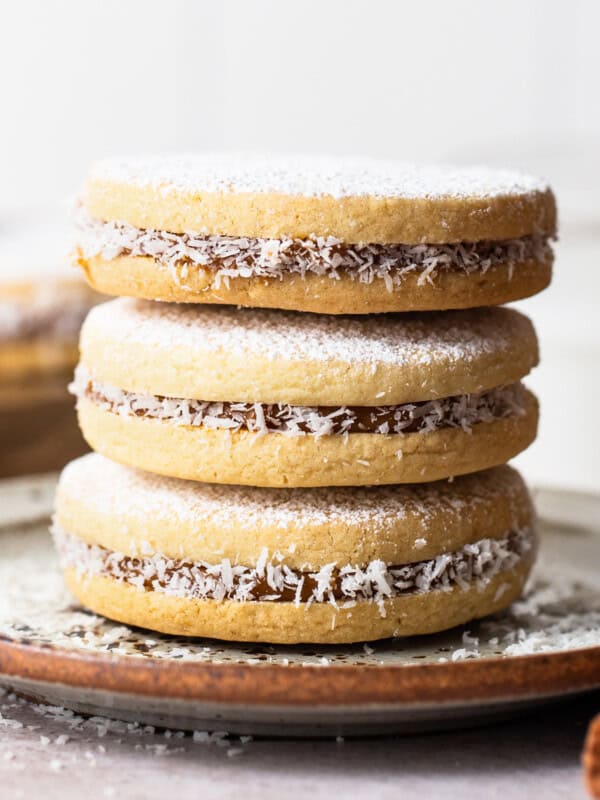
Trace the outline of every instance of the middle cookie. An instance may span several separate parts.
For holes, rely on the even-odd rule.
[[[120,298],[92,309],[81,333],[81,361],[72,390],[78,397],[79,420],[85,437],[94,449],[114,460],[160,474],[208,482],[277,487],[364,485],[430,481],[476,471],[506,462],[534,441],[537,427],[537,401],[519,382],[538,361],[536,334],[529,320],[518,312],[503,308],[372,317],[334,317],[278,311],[172,305]]]

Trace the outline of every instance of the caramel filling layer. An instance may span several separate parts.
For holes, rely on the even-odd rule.
[[[171,558],[152,552],[148,544],[142,547],[144,552],[134,556],[112,551],[98,545],[91,545],[55,526],[53,535],[63,567],[75,568],[81,575],[101,575],[127,583],[143,591],[154,591],[185,598],[245,601],[274,601],[308,605],[313,602],[350,603],[360,600],[370,600],[380,603],[386,599],[402,595],[459,589],[466,590],[475,586],[481,589],[499,572],[512,570],[535,546],[535,533],[529,528],[510,531],[502,539],[487,538],[465,545],[462,549],[427,560],[401,565],[389,565],[377,559],[363,566],[331,563],[311,572],[289,569],[280,553],[270,555],[265,547],[254,566],[238,565],[225,558],[217,565]]]
[[[513,267],[529,259],[548,263],[553,257],[549,237],[530,236],[517,239],[448,244],[347,244],[333,237],[311,237],[307,239],[262,239],[226,236],[205,236],[194,233],[181,234],[149,229],[139,229],[123,222],[106,222],[92,218],[80,207],[76,216],[79,249],[86,259],[98,256],[111,260],[120,256],[149,257],[170,270],[175,281],[184,288],[191,272],[200,268],[214,271],[214,288],[228,284],[229,279],[259,276],[281,280],[287,274],[297,274],[303,277],[310,273],[336,280],[344,273],[362,284],[381,280],[389,292],[398,288],[409,274],[416,273],[418,286],[433,282],[441,271],[455,270],[466,275],[477,272],[484,273],[492,266],[500,264],[509,266],[511,278]]]
[[[524,413],[526,392],[521,382],[475,394],[453,396],[436,400],[389,406],[371,407],[345,406],[336,408],[321,406],[310,407],[279,404],[213,402],[132,393],[95,381],[80,365],[69,391],[77,396],[86,398],[106,410],[123,415],[159,419],[180,425],[237,431],[244,430],[262,434],[279,433],[290,435],[343,435],[353,433],[391,434],[396,433],[425,433],[448,427],[459,427],[468,432],[474,425]]]

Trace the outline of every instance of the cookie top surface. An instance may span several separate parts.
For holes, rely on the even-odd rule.
[[[375,558],[400,563],[430,558],[481,538],[500,538],[510,530],[532,524],[532,508],[526,488],[517,471],[505,466],[446,482],[416,485],[365,488],[277,489],[212,485],[166,478],[118,465],[94,453],[68,464],[61,477],[57,502],[57,522],[70,533],[121,552],[131,552],[146,542],[156,551],[172,556],[219,561],[225,556],[241,563],[255,561],[265,546],[271,552],[280,551],[291,566],[345,559],[361,563]]]
[[[515,171],[476,167],[420,165],[368,160],[206,153],[191,155],[155,156],[109,159],[95,163],[90,170],[83,200],[91,215],[104,220],[121,220],[142,228],[227,235],[264,237],[332,235],[349,242],[445,242],[518,237],[536,233],[553,234],[555,226],[554,196],[544,181]]]
[[[208,153],[191,155],[139,157],[103,160],[92,165],[90,180],[108,180],[140,187],[151,186],[165,193],[180,191],[195,193],[274,193],[309,197],[330,196],[338,199],[351,196],[396,197],[419,199],[450,197],[464,199],[473,197],[490,198],[505,195],[523,195],[547,190],[547,184],[539,179],[519,172],[485,167],[460,167],[357,160],[301,157],[281,158]]]
[[[531,322],[518,312],[504,308],[364,317],[339,317],[257,309],[163,304],[120,298],[92,309],[85,323],[81,340],[82,363],[95,379],[129,391],[215,401],[286,403],[305,405],[380,405],[430,399],[483,390],[521,379],[537,362],[537,342]]]

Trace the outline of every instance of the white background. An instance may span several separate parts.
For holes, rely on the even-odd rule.
[[[76,190],[91,160],[104,155],[169,150],[225,149],[379,155],[407,160],[481,162],[518,166],[549,177],[558,194],[562,225],[555,284],[548,292],[524,305],[540,329],[544,361],[530,382],[543,396],[543,421],[539,440],[519,462],[535,481],[600,489],[600,308],[600,1],[584,0],[248,0],[6,0],[1,2],[0,69],[3,102],[0,146],[0,236],[5,233],[16,210],[54,205]]]

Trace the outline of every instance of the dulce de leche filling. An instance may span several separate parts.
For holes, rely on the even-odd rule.
[[[218,288],[233,278],[248,278],[257,276],[282,280],[285,274],[296,274],[303,277],[310,273],[336,280],[344,274],[361,283],[371,283],[380,279],[390,292],[399,287],[409,274],[416,273],[418,285],[434,282],[436,275],[443,271],[455,270],[466,275],[477,272],[485,273],[490,267],[501,264],[508,266],[510,276],[515,265],[530,260],[549,262],[552,258],[552,250],[548,236],[528,236],[512,240],[468,242],[448,244],[378,244],[372,243],[350,244],[330,236],[315,236],[305,239],[288,238],[272,239],[180,233],[149,229],[140,229],[123,222],[92,219],[81,206],[76,213],[79,250],[84,258],[101,257],[109,261],[121,256],[149,257],[170,270],[174,281],[185,288],[186,280],[194,269],[210,269],[214,274],[214,287]]]
[[[143,546],[144,553],[134,556],[112,551],[98,545],[91,545],[55,526],[53,534],[63,567],[75,568],[82,576],[97,575],[109,577],[136,587],[141,591],[154,591],[178,597],[217,600],[290,602],[297,605],[318,602],[347,605],[359,600],[370,600],[380,603],[380,611],[385,615],[382,603],[385,599],[402,595],[459,589],[466,590],[474,586],[480,589],[501,572],[510,570],[535,547],[535,535],[530,528],[512,530],[500,539],[486,538],[466,545],[459,550],[430,559],[402,565],[389,565],[379,559],[362,566],[327,564],[318,570],[304,571],[290,569],[279,552],[270,557],[265,547],[254,566],[238,565],[225,558],[218,565],[173,558],[152,552],[150,546]]]
[[[352,433],[390,434],[395,433],[425,433],[448,427],[459,427],[468,432],[473,425],[525,413],[526,391],[521,382],[475,394],[459,395],[435,400],[386,406],[348,406],[336,407],[316,406],[312,407],[278,404],[215,402],[132,393],[94,380],[83,367],[79,366],[70,390],[75,396],[86,398],[105,410],[122,415],[159,419],[180,425],[237,431],[244,430],[262,434],[279,433],[290,435],[344,435]]]

